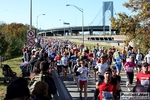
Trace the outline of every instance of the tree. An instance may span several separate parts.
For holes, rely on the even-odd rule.
[[[0,33],[0,42],[1,40],[0,45],[0,55],[4,55],[4,54],[6,51],[8,47],[8,43],[9,44],[5,39],[5,36]]]
[[[129,0],[129,2],[126,2],[122,5],[124,6],[131,10],[134,14],[135,15],[130,15],[125,13],[125,12],[120,13],[116,14],[118,15],[118,18],[114,18],[114,17],[110,19],[112,24],[112,28],[115,29],[119,30],[120,32],[120,34],[127,35],[128,39],[127,37],[126,44],[127,44],[132,40],[134,40],[135,43],[134,43],[136,47],[140,47],[144,48],[143,52],[144,52],[150,48],[150,42],[149,40],[150,36],[149,34],[150,30],[150,26],[147,22],[149,21],[150,15],[150,3],[149,5],[148,0]]]
[[[9,24],[0,24],[0,42],[1,40],[0,45],[1,49],[0,50],[0,56],[7,56],[14,57],[19,55],[22,54],[21,49],[24,44],[26,41],[26,34],[29,27],[29,25],[25,25],[21,23],[13,23]]]

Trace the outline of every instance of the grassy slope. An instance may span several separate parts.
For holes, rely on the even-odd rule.
[[[92,49],[94,45],[95,47],[97,43],[93,44],[87,43],[85,43],[85,46],[92,47]],[[108,49],[112,47],[113,46],[105,45],[100,45],[99,43],[100,47],[104,46]],[[81,42],[74,42],[77,44],[81,44]]]
[[[22,62],[21,57],[16,58],[12,59],[2,62],[4,63],[1,64],[8,64],[10,66],[13,71],[17,73],[17,76],[20,76],[21,74],[21,72],[20,67],[19,67]],[[3,100],[1,99],[5,97],[6,89],[8,84],[4,83],[6,84],[3,83],[4,76],[2,74],[2,68],[0,68],[0,99]]]

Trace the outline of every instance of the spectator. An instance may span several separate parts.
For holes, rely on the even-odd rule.
[[[47,97],[48,95],[48,84],[47,83],[43,81],[40,81],[36,83],[34,89],[32,93],[32,96],[28,99],[31,100],[51,100]]]
[[[40,66],[41,74],[42,72],[45,76],[44,80],[48,85],[48,94],[49,98],[52,98],[51,95],[55,95],[57,93],[57,89],[53,78],[52,79],[51,74],[50,76],[48,70],[49,72],[49,63],[47,61],[43,61],[40,63]]]
[[[23,78],[19,78],[17,79],[16,79],[10,82],[8,86],[7,87],[6,98],[5,96],[4,100],[27,100],[29,98],[30,94],[27,81]]]

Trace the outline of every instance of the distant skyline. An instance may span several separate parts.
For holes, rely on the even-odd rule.
[[[79,10],[72,6],[66,6],[66,4],[71,4],[83,9],[84,15],[84,26],[95,25],[102,25],[102,20],[103,16],[102,15],[103,8],[102,3],[108,0],[102,0],[104,1],[98,0],[53,0],[32,0],[32,25],[35,27],[37,27],[37,16],[39,16],[38,19],[38,28],[45,29],[57,27],[62,27],[64,26],[63,23],[64,22],[70,23],[70,26],[82,26],[82,14]],[[0,0],[0,22],[4,22],[8,24],[12,23],[13,22],[17,23],[21,23],[30,25],[30,0]],[[113,1],[114,11],[114,16],[115,18],[115,13],[124,12],[125,12],[128,14],[132,13],[131,12],[131,11],[121,5],[125,2],[127,2],[130,0],[111,0],[109,1]],[[110,12],[108,11],[107,10],[105,20],[106,18],[106,25],[109,25],[110,23],[109,19],[110,17]],[[39,15],[41,14],[46,14],[44,15]]]

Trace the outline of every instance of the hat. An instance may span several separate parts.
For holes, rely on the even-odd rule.
[[[107,72],[111,72],[112,74],[112,71],[110,67],[109,66],[105,68],[104,73]]]
[[[148,63],[146,62],[145,62],[141,65],[144,67],[148,67]]]
[[[8,86],[7,85],[7,90],[5,99],[12,99],[24,96],[30,96],[30,94],[27,81],[23,78],[19,78],[17,79],[16,79],[10,82]]]

